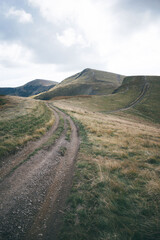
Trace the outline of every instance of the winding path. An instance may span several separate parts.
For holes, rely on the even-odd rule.
[[[126,106],[123,108],[111,111],[104,112],[107,113],[113,113],[121,111],[124,111],[129,109],[133,107],[143,100],[143,99],[149,88],[149,83],[147,82],[146,75],[144,78],[144,84],[142,89],[138,97]]]
[[[65,206],[65,202],[70,190],[74,168],[74,164],[77,154],[79,146],[79,139],[76,126],[75,125],[69,116],[52,106],[50,106],[54,111],[56,118],[55,124],[50,131],[41,140],[34,144],[29,145],[17,155],[18,161],[16,160],[16,156],[12,157],[8,162],[11,166],[2,170],[6,170],[0,185],[1,197],[0,196],[1,208],[0,218],[1,226],[0,232],[1,236],[0,239],[6,240],[31,239],[29,240],[43,239],[47,240],[51,239],[53,240],[57,239],[57,235],[61,222],[61,218]],[[58,128],[60,123],[59,119],[63,119],[64,124],[62,132],[56,142],[49,147],[45,148],[43,144],[53,135]],[[23,162],[29,154],[36,150],[38,146],[39,150],[27,161]],[[66,138],[67,130],[70,129],[70,139]],[[11,170],[16,165],[16,169],[13,171]]]

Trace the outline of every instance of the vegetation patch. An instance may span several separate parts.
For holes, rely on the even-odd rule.
[[[47,142],[42,145],[42,148],[46,148],[44,149],[48,148],[53,145],[60,136],[64,130],[64,120],[61,116],[60,119],[59,124],[57,129],[54,133],[48,140]]]
[[[66,147],[61,147],[59,150],[60,155],[63,156],[64,156],[67,149]]]
[[[69,122],[69,120],[67,120],[67,125],[66,138],[64,138],[68,141],[70,141],[71,135],[71,126]]]

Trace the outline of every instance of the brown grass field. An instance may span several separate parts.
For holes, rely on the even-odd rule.
[[[81,146],[78,158],[71,194],[68,201],[67,212],[64,218],[64,223],[60,235],[60,239],[67,240],[71,239],[78,240],[100,239],[107,240],[127,240],[132,239],[137,240],[144,239],[142,240],[160,239],[160,142],[160,131],[159,124],[155,124],[133,115],[126,116],[126,113],[118,115],[109,115],[91,111],[88,110],[88,102],[84,105],[84,98],[79,100],[78,107],[76,106],[77,98],[75,102],[74,99],[65,100],[53,101],[54,105],[64,110],[73,117],[79,126],[79,130],[81,137]]]

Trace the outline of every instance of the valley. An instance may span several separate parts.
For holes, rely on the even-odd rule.
[[[90,69],[86,69],[66,79],[48,91],[39,94],[31,98],[23,98],[7,96],[0,96],[0,152],[1,168],[0,173],[1,181],[0,185],[1,195],[1,239],[6,240],[13,239],[72,240],[158,240],[160,235],[160,127],[160,113],[159,109],[160,97],[160,76],[134,76],[126,77],[119,75]]]

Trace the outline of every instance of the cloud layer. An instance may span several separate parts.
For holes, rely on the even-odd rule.
[[[21,23],[28,23],[33,21],[32,19],[32,15],[28,13],[23,10],[19,9],[15,9],[14,7],[11,7],[6,14],[7,17],[11,18],[15,18]]]
[[[67,0],[69,1],[61,0],[26,0],[8,1],[2,0],[2,8],[0,12],[0,69],[1,73],[0,78],[0,86],[16,86],[36,78],[42,78],[55,80],[59,81],[70,75],[87,67],[120,73],[126,75],[152,74],[156,75],[160,75],[159,65],[160,59],[160,48],[159,44],[160,34],[160,15],[159,17],[160,4],[160,0],[114,0],[110,1],[102,0]]]

